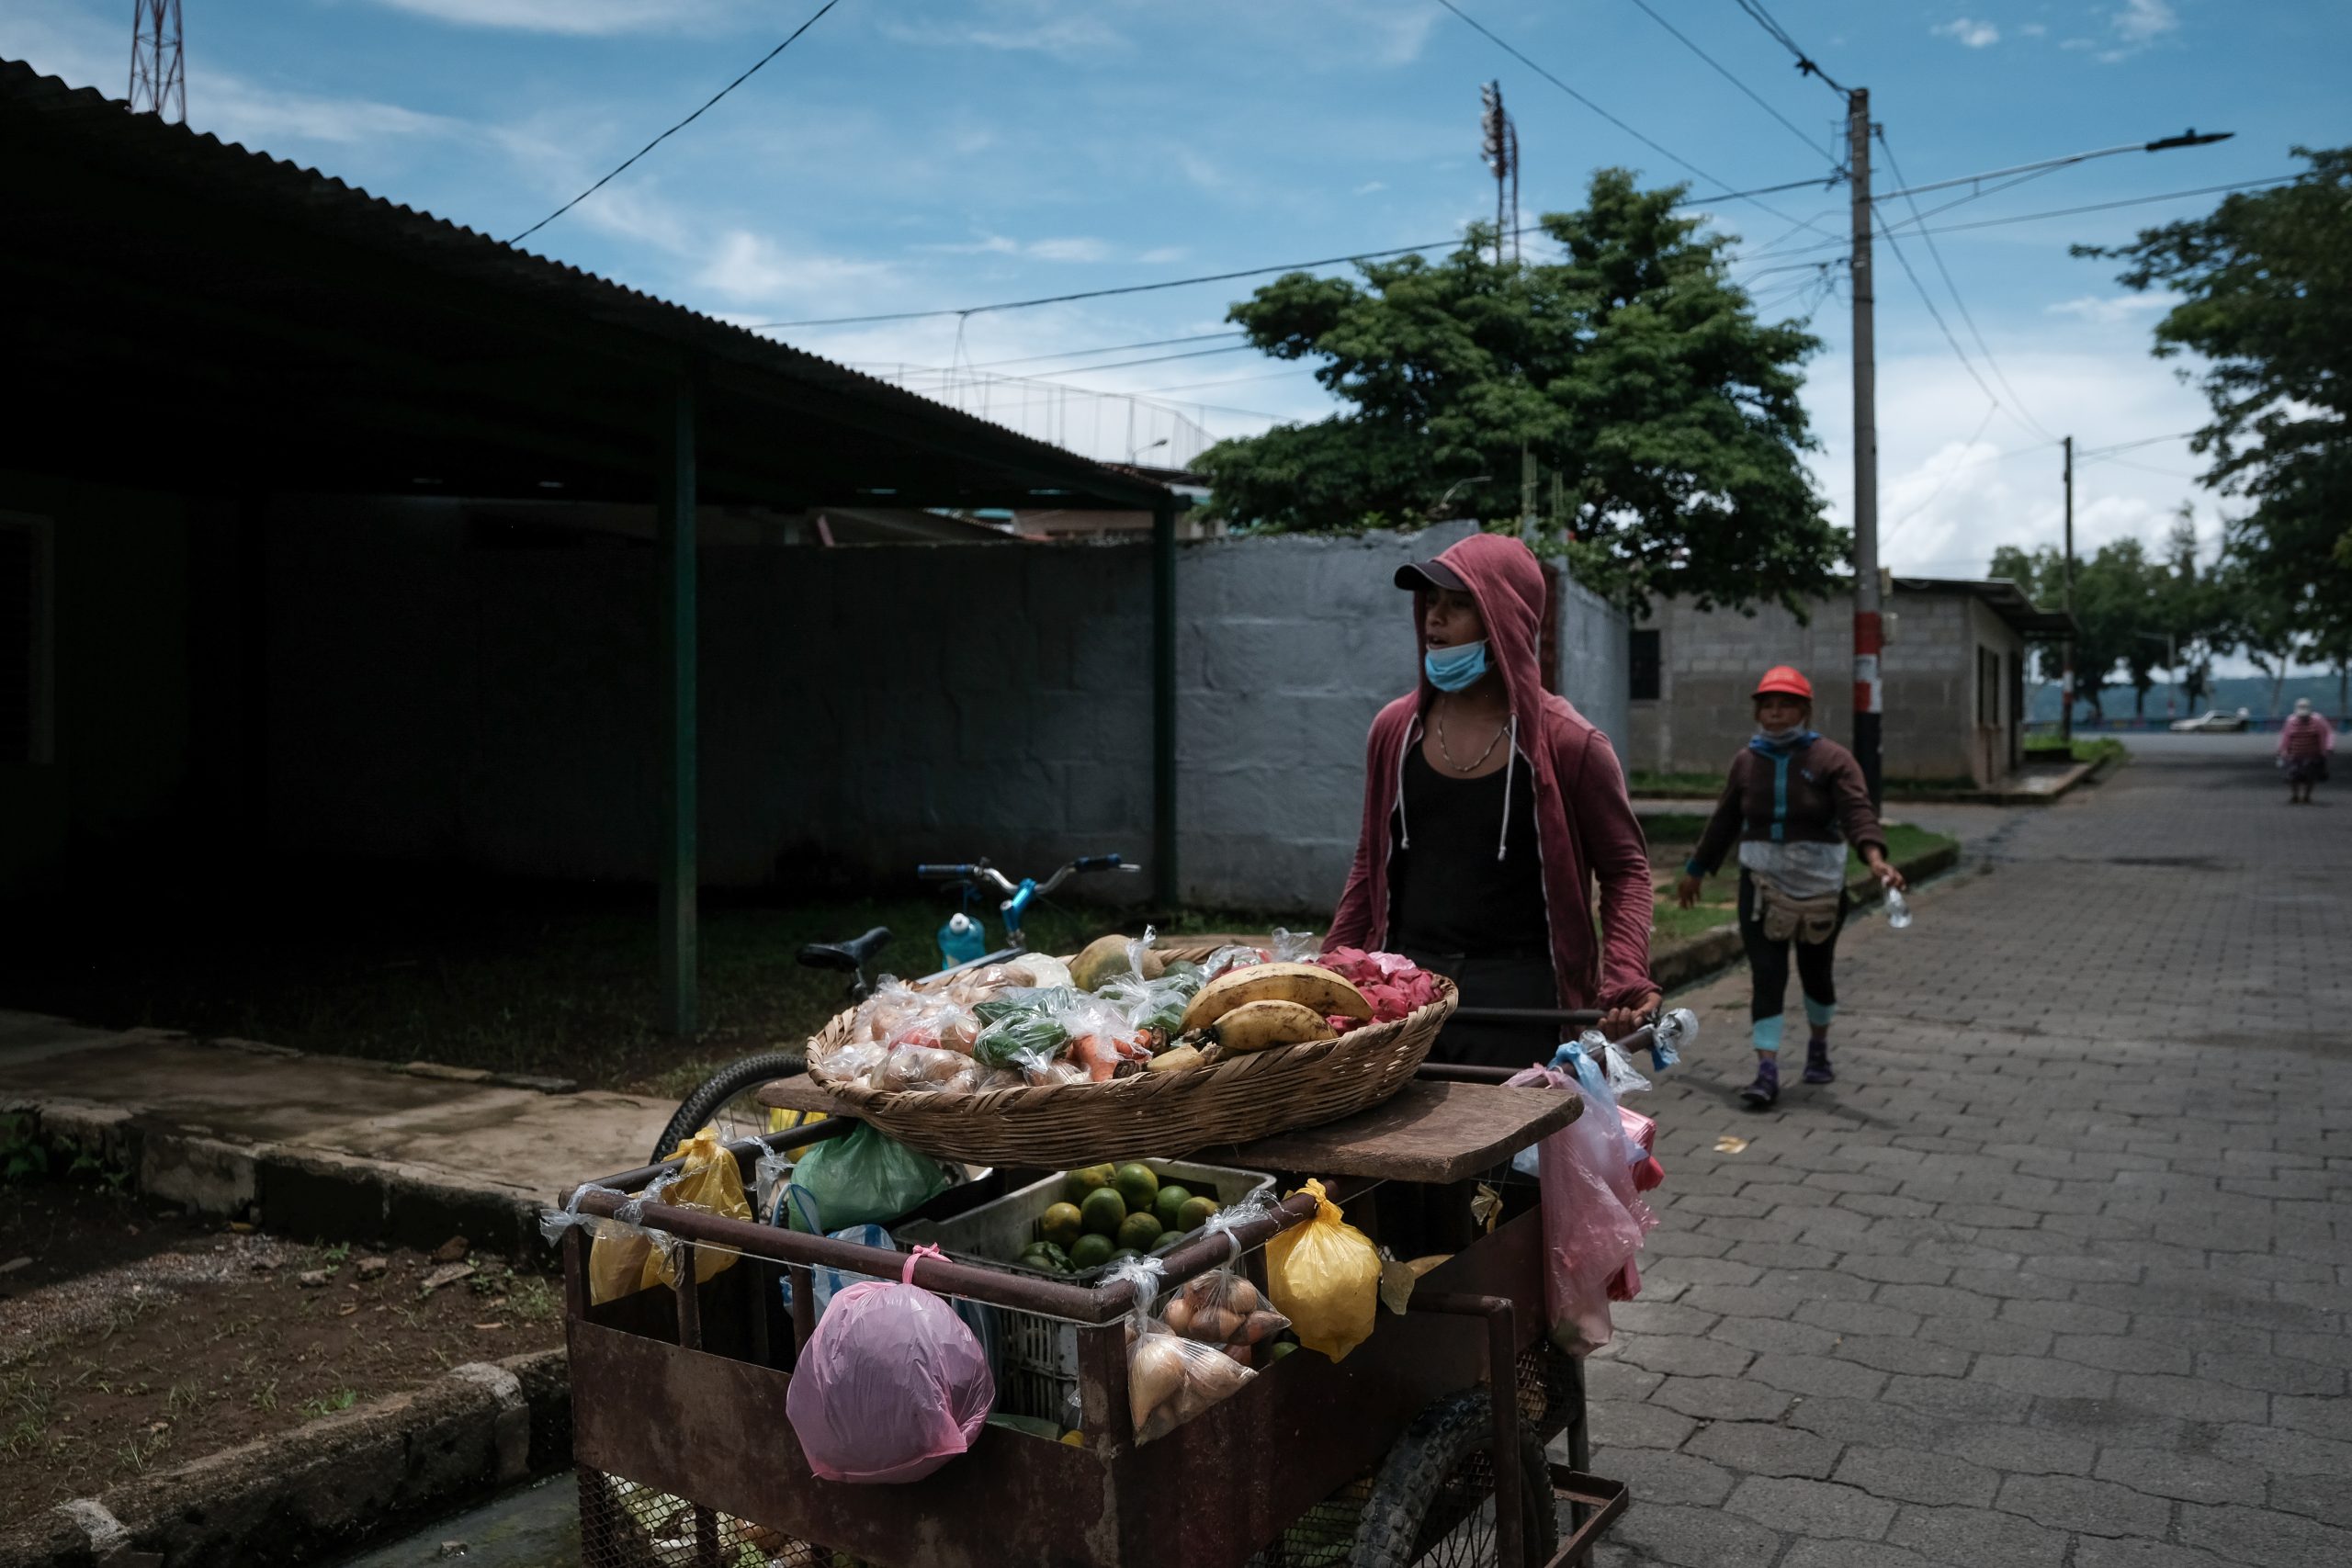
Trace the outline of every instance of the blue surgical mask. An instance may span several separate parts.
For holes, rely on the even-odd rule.
[[[1426,649],[1424,657],[1425,672],[1430,683],[1442,692],[1459,692],[1470,686],[1488,671],[1487,645],[1484,640],[1449,648]]]

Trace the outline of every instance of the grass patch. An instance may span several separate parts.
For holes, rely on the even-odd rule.
[[[1663,773],[1636,770],[1626,775],[1629,792],[1636,795],[1683,795],[1704,796],[1720,795],[1727,777],[1723,773]]]
[[[2129,760],[2130,749],[2121,739],[2109,736],[2074,738],[2071,743],[2048,740],[2030,742],[2024,749],[2024,758],[2030,763],[2064,763],[2118,764]]]

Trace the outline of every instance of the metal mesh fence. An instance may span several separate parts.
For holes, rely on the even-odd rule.
[[[582,1568],[863,1568],[848,1556],[783,1536],[763,1527],[584,1466],[580,1470]]]

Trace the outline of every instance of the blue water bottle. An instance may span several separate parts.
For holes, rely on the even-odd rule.
[[[984,956],[987,950],[981,923],[960,911],[951,917],[936,933],[944,969],[956,967],[971,963]]]

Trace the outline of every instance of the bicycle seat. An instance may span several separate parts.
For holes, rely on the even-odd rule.
[[[854,939],[837,943],[809,943],[803,946],[797,956],[798,963],[807,967],[860,973],[889,942],[891,934],[888,928],[876,927]]]

